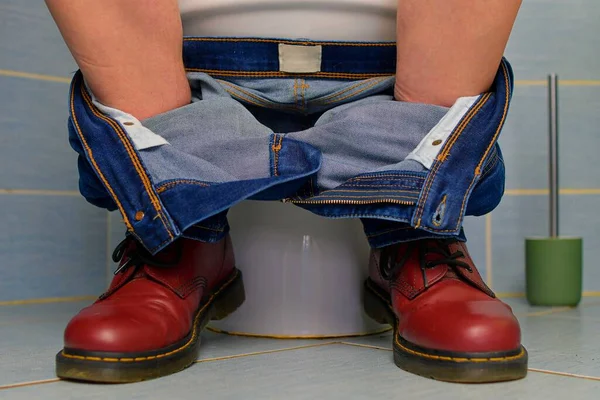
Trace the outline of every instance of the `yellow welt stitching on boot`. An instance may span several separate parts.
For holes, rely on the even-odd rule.
[[[477,363],[506,361],[515,360],[523,357],[526,352],[522,346],[520,353],[514,356],[501,357],[489,358],[463,358],[444,356],[437,356],[424,353],[420,352],[410,349],[403,345],[399,341],[397,334],[394,340],[396,345],[406,352],[419,357],[438,360],[444,361],[463,362],[472,362]]]
[[[416,351],[408,348],[400,343],[398,338],[398,334],[395,334],[394,343],[404,351],[413,355],[425,358],[439,360],[443,361],[464,362],[473,362],[477,363],[488,362],[494,362],[515,360],[523,357],[526,352],[522,346],[520,353],[514,356],[501,357],[489,358],[468,358],[460,357],[438,356],[428,354]],[[391,303],[377,292],[376,290],[372,290],[372,292],[386,302],[386,303],[391,309]],[[367,283],[368,287],[372,284]]]
[[[197,322],[205,309],[211,304],[213,299],[239,276],[239,272],[236,272],[219,290],[212,295],[204,306],[198,311],[194,320],[192,335],[186,344],[176,349],[166,353],[153,356],[135,358],[134,361],[145,361],[168,356],[179,352],[185,349],[191,345],[198,334]],[[91,361],[116,362],[131,362],[131,358],[124,358],[127,361],[123,361],[123,358],[106,358],[72,355],[67,353],[63,350],[61,355],[68,358]]]

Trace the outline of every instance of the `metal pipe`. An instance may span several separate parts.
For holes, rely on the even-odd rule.
[[[548,92],[549,114],[549,180],[550,194],[549,198],[550,202],[550,216],[549,223],[550,237],[554,238],[559,236],[559,187],[558,164],[558,77],[555,73],[548,76]]]

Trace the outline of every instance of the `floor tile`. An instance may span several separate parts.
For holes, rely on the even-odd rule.
[[[0,386],[19,382],[52,378],[54,377],[54,356],[61,348],[63,331],[70,318],[90,302],[79,302],[75,303],[62,303],[0,307]],[[200,359],[219,358],[257,352],[270,351],[287,348],[310,345],[317,345],[328,341],[310,340],[284,340],[238,337],[204,331],[202,335],[203,346],[201,350]]]
[[[524,380],[510,383],[487,385],[461,385],[436,382],[408,374],[393,365],[391,352],[338,345],[329,346],[247,357],[231,360],[200,363],[178,374],[158,380],[129,385],[88,385],[66,382],[60,382],[39,386],[12,389],[3,393],[5,399],[29,399],[35,396],[50,399],[96,399],[117,398],[140,399],[183,399],[192,396],[206,396],[221,399],[351,399],[390,398],[423,399],[433,398],[478,400],[483,398],[543,400],[567,397],[582,399],[594,399],[600,387],[599,382],[532,373]]]
[[[27,381],[54,378],[54,357],[61,347],[64,328],[71,317],[90,302],[76,302],[74,303],[58,303],[52,304],[0,307],[0,385],[4,385]],[[0,398],[5,394],[0,392]]]
[[[563,318],[569,314],[562,313],[536,317],[528,317],[521,320],[523,332],[523,340],[530,354],[530,367],[585,375],[600,376],[600,344],[597,339],[600,328],[600,319],[580,318]]]
[[[530,367],[585,375],[600,376],[600,344],[596,339],[597,333],[600,329],[600,300],[592,299],[584,299],[580,307],[573,309],[542,307],[530,307],[524,299],[506,299],[505,301],[512,307],[521,324],[523,343],[529,352],[530,360]],[[392,335],[388,333],[360,338],[352,338],[345,340],[345,342],[363,345],[380,347],[390,349],[392,345]]]

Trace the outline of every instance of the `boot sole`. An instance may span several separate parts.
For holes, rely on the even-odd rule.
[[[389,295],[380,290],[370,279],[365,282],[364,309],[368,316],[379,323],[392,325],[394,329],[393,349],[394,353],[394,361],[397,366],[405,371],[436,380],[449,382],[464,383],[487,383],[507,381],[522,379],[527,375],[528,353],[523,346],[513,351],[488,353],[465,353],[441,351],[424,348],[411,343],[400,336],[398,332],[398,320],[388,299]]]
[[[180,371],[192,365],[198,358],[200,347],[200,333],[211,320],[220,320],[232,313],[241,306],[245,299],[245,293],[242,280],[242,276],[240,270],[235,270],[230,279],[222,285],[201,305],[196,313],[192,329],[187,337],[168,347],[149,352],[136,353],[91,352],[65,348],[56,355],[56,374],[59,378],[79,381],[105,383],[126,383],[143,381],[169,375]]]

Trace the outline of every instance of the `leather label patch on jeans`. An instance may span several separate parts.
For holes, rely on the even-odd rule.
[[[322,46],[289,45],[279,43],[279,70],[283,72],[294,73],[308,73],[319,72],[321,69],[322,51]]]

